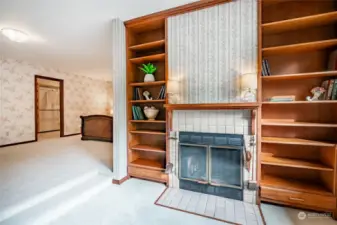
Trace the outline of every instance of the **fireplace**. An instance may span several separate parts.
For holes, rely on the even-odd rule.
[[[243,135],[210,133],[184,132],[179,132],[179,185],[181,189],[185,189],[202,193],[215,195],[238,200],[243,200],[243,160],[244,140]]]

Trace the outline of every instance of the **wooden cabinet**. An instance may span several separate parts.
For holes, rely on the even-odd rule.
[[[127,106],[128,116],[128,172],[130,176],[166,183],[167,181],[167,176],[164,172],[166,164],[166,110],[163,105],[167,102],[166,98],[162,99],[157,99],[162,88],[166,86],[167,77],[166,68],[166,28],[166,20],[163,18],[143,23],[126,23],[126,29],[127,51],[127,97],[128,101]],[[139,106],[142,110],[146,106],[153,106],[159,110],[159,114],[155,120],[137,120],[133,115],[132,106]],[[144,82],[144,78],[145,74],[138,68],[144,63],[153,63],[157,68],[154,82]],[[139,99],[134,99],[136,89],[140,89],[140,95],[145,91],[150,92],[153,100]]]
[[[261,194],[264,200],[268,201],[268,200],[277,202],[282,204],[282,203],[299,206],[310,207],[325,209],[330,210],[334,210],[336,206],[336,198],[333,196],[324,196],[315,194],[311,194],[303,192],[284,190],[286,189],[275,189],[266,187],[262,187],[261,190]]]
[[[259,3],[260,11],[260,71],[262,71],[262,59],[267,60],[271,71],[271,76],[261,76],[261,118],[260,122],[261,134],[260,143],[261,149],[260,160],[260,183],[261,191],[260,196],[262,201],[270,202],[309,209],[333,212],[336,218],[336,184],[337,102],[333,100],[327,100],[312,102],[306,101],[306,96],[311,96],[310,90],[314,87],[321,86],[323,81],[330,79],[337,79],[337,71],[328,69],[328,63],[331,52],[337,49],[337,33],[335,28],[337,23],[337,6],[334,0],[321,1],[317,0],[307,1],[300,0],[282,1],[263,0]],[[275,96],[288,96],[294,96],[296,101],[288,102],[270,102],[269,99]]]

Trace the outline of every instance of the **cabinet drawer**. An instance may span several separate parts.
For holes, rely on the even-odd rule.
[[[266,187],[261,187],[261,197],[265,199],[269,199],[271,200],[278,201],[290,204],[299,205],[329,209],[335,209],[336,207],[336,198],[332,196],[325,196],[321,195],[311,194],[300,192],[284,190],[277,189]]]
[[[128,169],[129,175],[132,176],[138,177],[140,178],[152,180],[162,182],[167,182],[168,177],[167,174],[163,173],[164,172],[151,170],[135,167],[129,166]]]

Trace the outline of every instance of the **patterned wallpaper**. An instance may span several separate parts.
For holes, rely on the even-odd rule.
[[[0,145],[2,145],[33,140],[35,139],[35,125],[34,102],[34,75],[39,75],[57,78],[64,80],[64,103],[65,135],[80,132],[80,115],[93,114],[108,114],[112,105],[112,82],[103,81],[68,73],[53,69],[45,68],[39,65],[34,65],[27,62],[11,59],[2,59],[0,63]]]
[[[175,16],[168,19],[168,41],[169,79],[178,80],[180,86],[179,91],[180,103],[208,103],[231,102],[239,102],[241,93],[240,80],[240,75],[246,73],[257,73],[257,0],[238,0],[229,3],[225,3],[220,5],[193,12]]]

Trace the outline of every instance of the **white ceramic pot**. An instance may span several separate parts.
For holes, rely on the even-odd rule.
[[[154,82],[155,80],[154,75],[152,74],[146,74],[144,78],[144,82]]]
[[[155,120],[155,119],[157,116],[159,112],[159,110],[154,107],[144,107],[144,112],[145,116],[149,119],[147,120]]]

